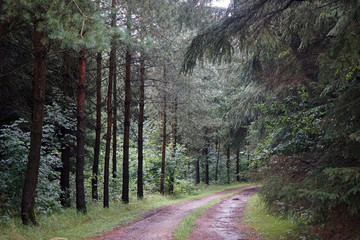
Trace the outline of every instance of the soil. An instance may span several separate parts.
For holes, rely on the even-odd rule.
[[[238,218],[242,216],[246,202],[257,190],[257,186],[247,186],[245,187],[237,188],[225,190],[202,198],[164,207],[159,209],[148,212],[143,218],[127,226],[118,228],[104,235],[92,238],[90,239],[99,240],[160,240],[173,239],[173,232],[182,219],[190,213],[200,207],[226,194],[238,191],[245,188],[246,190],[226,198],[212,207],[208,209],[204,215],[198,219],[198,225],[192,234],[191,239],[249,239],[253,240],[259,238],[247,238],[242,231],[250,232],[246,226],[239,226]]]
[[[208,209],[205,213],[196,220],[197,225],[191,235],[190,240],[206,239],[217,240],[250,240],[260,239],[252,229],[242,222],[245,206],[250,197],[258,191],[258,187],[251,187],[253,188],[246,189],[239,193],[223,199],[218,203]]]

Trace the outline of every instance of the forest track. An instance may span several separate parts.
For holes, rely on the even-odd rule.
[[[189,239],[190,240],[208,239],[215,240],[256,240],[260,239],[253,230],[241,221],[244,214],[244,210],[247,202],[251,196],[258,192],[259,188],[257,187],[252,187],[230,196],[223,199],[218,203],[209,208],[205,213],[196,220],[197,224]]]
[[[215,204],[211,209],[226,201],[225,200],[239,195],[245,201],[237,201],[240,211],[235,212],[241,214],[248,198],[257,191],[257,186],[252,185],[243,187],[234,188],[215,193],[195,200],[192,200],[177,204],[168,206],[148,212],[143,218],[127,226],[114,229],[114,230],[105,234],[91,239],[98,240],[165,240],[173,238],[173,232],[183,218],[193,211],[218,198],[227,194],[234,192],[234,195],[224,199],[219,203]],[[231,201],[231,207],[228,209],[236,208]],[[210,238],[191,238],[194,239],[212,239]],[[201,232],[209,231],[202,228]],[[233,221],[235,220],[229,217],[229,221]],[[213,238],[216,239],[228,239],[226,238]],[[241,190],[243,190],[241,193],[235,193]],[[205,215],[211,214],[206,211]],[[239,222],[236,219],[235,222]]]

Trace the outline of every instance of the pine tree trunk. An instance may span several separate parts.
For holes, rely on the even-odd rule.
[[[117,177],[117,132],[117,89],[116,70],[116,55],[115,53],[114,60],[114,67],[113,86],[113,147],[112,152],[113,150],[112,163],[112,175],[114,179]],[[116,48],[114,51],[116,52]]]
[[[198,158],[195,162],[195,182],[196,186],[198,184],[200,184],[200,159]]]
[[[110,53],[109,66],[109,79],[108,83],[107,102],[107,122],[106,143],[105,151],[104,168],[104,189],[103,204],[104,208],[110,207],[109,206],[109,172],[110,154],[112,126],[112,111],[113,113],[112,104],[112,99],[114,71],[114,50],[112,46]]]
[[[166,115],[166,95],[164,95],[164,101],[162,117],[162,157],[161,166],[160,185],[160,192],[161,194],[165,194],[165,168],[166,162],[165,164],[166,156],[166,140],[167,142],[166,133],[166,126],[167,122]]]
[[[116,174],[117,170],[117,94],[116,63],[116,53],[117,47],[114,38],[112,42],[112,47],[110,55],[110,67],[112,68],[113,82],[113,144],[112,169],[112,175],[114,179],[118,176]],[[112,15],[111,27],[114,29],[116,26],[117,15],[115,11]],[[114,10],[117,6],[117,0],[112,0],[112,7]]]
[[[203,149],[203,154],[205,157],[205,184],[209,185],[209,169],[208,154],[208,147],[207,147]]]
[[[145,89],[145,67],[144,60],[145,59],[141,58],[140,63],[140,74],[139,78],[140,82],[139,93],[139,107],[138,128],[138,162],[137,183],[137,195],[139,199],[143,199],[143,133],[144,115],[144,111]]]
[[[172,159],[174,162],[174,167],[170,170],[169,177],[169,194],[173,194],[174,193],[175,177],[175,171],[177,167],[176,153],[177,143],[177,115],[178,99],[179,98],[175,97],[175,101],[173,109],[173,120],[171,125],[172,139]]]
[[[218,180],[218,171],[219,167],[220,153],[221,146],[220,145],[220,141],[219,139],[216,143],[217,153],[216,165],[215,172],[215,182],[219,181]]]
[[[40,155],[42,134],[43,118],[45,97],[46,79],[46,47],[43,45],[42,40],[44,36],[43,32],[38,31],[37,27],[40,21],[36,21],[34,25],[33,37],[34,51],[34,69],[33,92],[33,104],[32,121],[30,139],[30,148],[28,158],[27,168],[25,178],[23,189],[21,207],[21,216],[23,224],[30,224],[30,222],[35,225],[38,224],[35,217],[34,207],[36,191],[36,187],[38,180],[38,175],[40,163]]]
[[[227,147],[227,160],[226,164],[227,172],[227,183],[230,184],[230,147]]]
[[[62,165],[60,169],[60,186],[61,190],[60,199],[61,205],[66,208],[71,207],[70,194],[70,164],[71,150],[69,141],[66,140],[66,135],[70,133],[69,128],[68,130],[65,126],[61,126],[61,155]],[[63,55],[63,91],[65,96],[71,96],[71,77],[69,73],[71,66],[71,60],[69,52],[65,51]],[[63,110],[69,106],[62,106]]]
[[[93,168],[92,185],[92,198],[97,201],[98,199],[98,180],[99,158],[100,151],[101,131],[101,100],[102,102],[101,96],[101,92],[102,62],[102,55],[100,51],[97,55],[97,66],[96,87],[96,124],[95,131],[96,137],[95,135],[94,154]]]
[[[166,135],[167,129],[166,131],[167,119],[167,113],[166,115],[167,107],[167,103],[166,90],[165,92],[166,86],[166,69],[164,66],[163,74],[163,78],[165,83],[163,95],[163,100],[162,119],[162,157],[161,166],[160,185],[160,193],[164,195],[165,193],[165,180],[166,154],[166,143],[167,139]]]
[[[240,170],[240,151],[241,150],[237,149],[236,154],[236,178],[238,182],[240,182],[240,178],[239,174]]]
[[[84,184],[84,166],[85,144],[85,86],[86,64],[86,50],[85,48],[79,51],[79,66],[78,64],[79,69],[78,90],[77,97],[77,137],[76,135],[77,143],[76,168],[76,206],[77,210],[85,213],[86,211],[85,193]]]
[[[125,108],[124,117],[124,130],[123,153],[123,178],[122,195],[122,199],[123,203],[129,203],[129,150],[130,128],[130,121],[131,87],[131,65],[132,55],[129,49],[126,52],[126,60],[125,83],[125,100],[124,104]]]

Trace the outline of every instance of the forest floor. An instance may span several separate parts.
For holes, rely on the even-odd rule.
[[[223,239],[227,240],[238,239],[247,239],[252,240],[259,239],[252,229],[241,221],[246,203],[250,197],[258,191],[258,187],[254,185],[243,187],[230,189],[209,195],[202,198],[164,207],[151,211],[146,214],[139,220],[127,226],[113,229],[112,231],[100,236],[88,238],[92,240],[111,240],[132,239],[136,240],[155,239],[173,239],[173,232],[181,221],[185,217],[195,210],[227,194],[231,194],[209,208],[196,221],[196,226],[189,239]]]

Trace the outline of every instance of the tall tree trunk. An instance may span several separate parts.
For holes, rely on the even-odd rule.
[[[96,124],[95,131],[96,137],[95,135],[94,154],[93,168],[92,185],[92,198],[97,201],[98,199],[98,180],[99,158],[100,151],[101,127],[101,83],[102,71],[102,55],[100,51],[97,55],[97,66],[96,87]]]
[[[227,182],[229,185],[230,181],[230,147],[227,147],[227,160],[226,164],[227,172]]]
[[[112,39],[110,54],[109,63],[109,77],[107,97],[107,122],[106,145],[105,149],[104,170],[104,190],[103,207],[108,209],[109,205],[109,173],[110,153],[112,125],[112,111],[113,113],[112,105],[112,101],[113,85],[115,73],[116,57],[116,52],[115,39]],[[112,13],[111,28],[115,28],[116,24],[116,13]],[[116,6],[116,1],[112,0],[112,5],[113,11]]]
[[[43,118],[45,97],[46,79],[46,54],[47,56],[46,48],[42,42],[44,35],[44,33],[37,30],[40,20],[34,22],[33,38],[34,50],[34,69],[33,92],[33,104],[32,121],[30,139],[30,148],[28,158],[27,168],[25,178],[23,189],[21,207],[21,216],[23,224],[29,224],[30,222],[36,225],[38,224],[35,217],[34,208],[37,180],[38,182],[38,175],[40,163],[40,155],[42,134]]]
[[[162,157],[161,166],[160,185],[160,192],[161,194],[165,194],[165,180],[166,154],[166,143],[167,139],[166,135],[167,129],[166,131],[167,117],[166,113],[167,109],[167,103],[166,90],[165,90],[167,85],[166,82],[166,68],[164,67],[163,73],[163,77],[165,84],[163,94],[163,100],[162,119]]]
[[[85,213],[86,211],[85,193],[84,184],[84,165],[85,143],[85,86],[86,64],[86,50],[84,47],[79,53],[79,77],[78,82],[77,105],[77,145],[76,168],[76,206],[77,210]]]
[[[61,155],[62,165],[60,169],[60,189],[61,187],[60,201],[62,206],[67,208],[71,206],[70,195],[70,164],[71,150],[68,139],[68,138],[65,136],[71,132],[65,126],[61,126]],[[63,74],[63,91],[65,96],[71,96],[71,77],[69,72],[71,67],[71,59],[70,55],[68,51],[64,51],[63,56],[63,66],[62,70]],[[68,107],[66,103],[62,108],[64,110]]]
[[[130,128],[130,121],[131,87],[131,65],[132,55],[129,49],[126,52],[126,59],[125,84],[125,99],[124,106],[125,104],[124,119],[124,130],[123,153],[123,178],[122,195],[122,199],[123,203],[129,203],[129,150]]]
[[[105,208],[109,207],[109,171],[110,149],[111,145],[112,121],[112,92],[114,72],[114,49],[112,48],[110,52],[109,69],[109,79],[108,83],[107,102],[107,122],[106,143],[105,151],[104,168],[104,190],[103,205]]]
[[[208,147],[207,147],[203,149],[203,154],[205,158],[205,184],[209,185],[209,169],[208,154]]]
[[[166,156],[166,140],[167,142],[166,133],[166,126],[167,122],[166,115],[166,95],[164,95],[164,100],[162,116],[162,154],[161,167],[160,186],[160,193],[163,194],[165,193],[165,168],[166,162],[165,164]]]
[[[138,163],[137,182],[137,195],[139,199],[143,199],[143,133],[144,115],[144,111],[145,89],[145,66],[143,56],[141,56],[140,63],[140,71],[139,82],[140,80],[139,86],[139,106],[138,127]]]
[[[198,158],[195,162],[195,182],[196,186],[198,184],[200,184],[200,158]]]
[[[219,167],[220,153],[221,146],[220,144],[220,140],[217,140],[216,144],[217,154],[216,164],[215,173],[215,182],[219,181],[218,180],[218,171]]]
[[[169,194],[173,194],[174,193],[175,177],[175,171],[177,167],[176,153],[177,143],[177,115],[178,99],[179,98],[175,97],[175,102],[173,108],[173,120],[171,124],[172,140],[172,159],[174,162],[174,167],[170,170],[169,175]]]
[[[115,54],[114,59],[114,64],[113,69],[114,67],[113,86],[113,132],[113,147],[112,168],[112,175],[114,179],[117,177],[117,88],[116,69],[116,45],[114,50]]]
[[[239,174],[240,170],[240,149],[238,148],[236,152],[236,178],[238,182],[240,182],[240,178]]]

